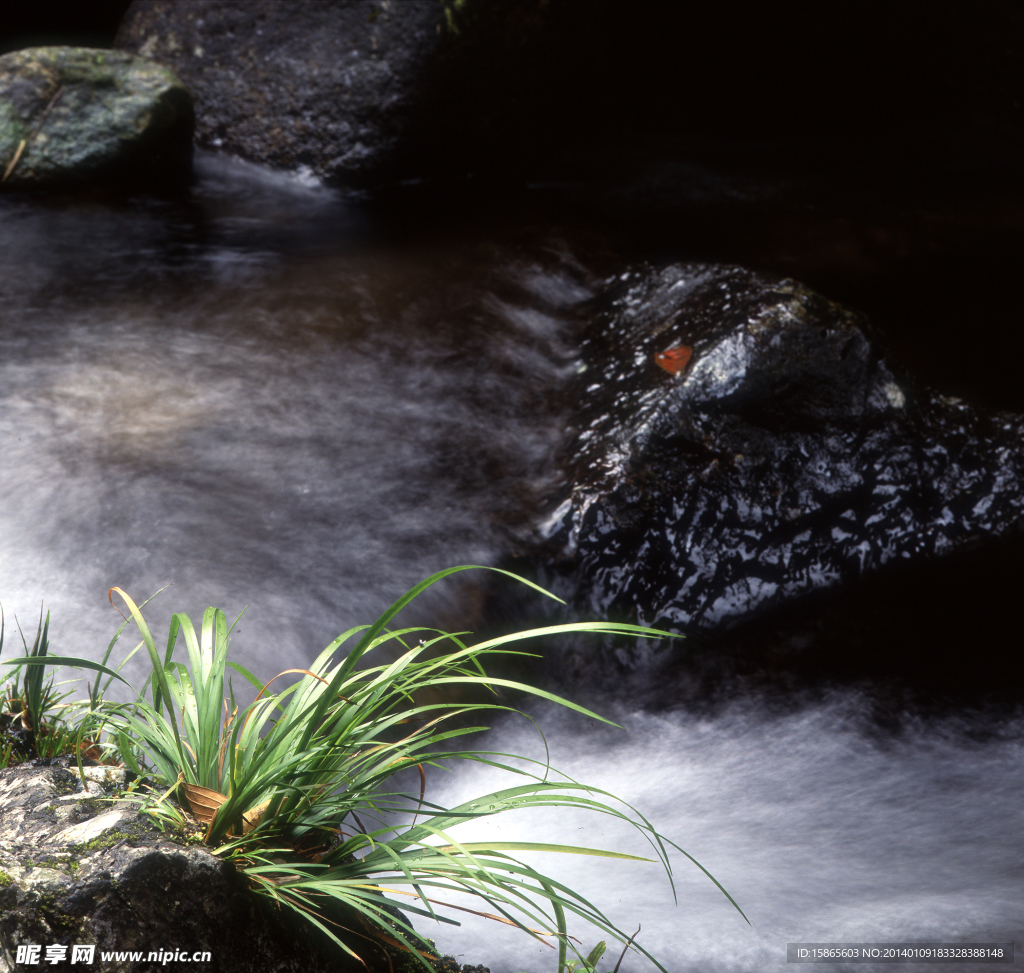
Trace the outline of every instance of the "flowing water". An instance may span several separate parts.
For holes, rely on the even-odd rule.
[[[0,351],[2,596],[6,613],[32,621],[41,598],[52,613],[54,651],[95,654],[120,621],[106,603],[108,588],[118,584],[139,600],[170,583],[153,611],[249,608],[242,626],[248,657],[262,670],[311,656],[346,626],[372,620],[405,589],[443,566],[496,562],[525,521],[532,496],[544,489],[560,424],[548,400],[573,365],[557,309],[587,295],[580,271],[549,250],[538,260],[520,259],[515,248],[452,244],[384,250],[364,237],[352,203],[322,190],[211,158],[193,198],[182,203],[137,200],[117,207],[51,206],[4,200]]]
[[[624,727],[617,732],[549,713],[542,722],[550,742],[553,765],[573,779],[607,789],[644,812],[652,823],[705,866],[729,891],[751,922],[749,926],[710,881],[678,853],[674,857],[677,903],[658,865],[581,859],[563,863],[537,853],[530,859],[585,895],[629,934],[642,925],[639,940],[672,972],[785,970],[787,942],[1017,942],[1018,956],[1024,927],[1020,839],[1024,723],[1001,723],[999,733],[978,743],[971,726],[956,718],[910,725],[894,737],[873,732],[868,703],[857,693],[839,693],[781,716],[754,700],[740,701],[709,719],[678,710],[653,714],[610,702],[599,709]],[[556,841],[650,855],[643,839],[620,822],[568,813],[539,820],[494,818],[474,825],[481,833],[496,830],[508,840]],[[472,935],[437,934],[441,946],[502,971],[554,969],[550,950],[485,920],[466,921]],[[497,784],[489,773],[473,772],[440,784],[434,797],[444,803],[467,800]],[[534,730],[506,725],[496,734],[503,749],[544,759]],[[619,970],[651,970],[649,962],[629,955]],[[584,954],[603,936],[576,930]],[[611,970],[621,948],[610,942]],[[825,968],[864,970],[861,965]],[[915,964],[912,969],[945,968]]]
[[[183,199],[79,202],[0,197],[0,592],[5,613],[28,630],[45,598],[53,651],[98,657],[120,620],[105,600],[112,584],[140,599],[171,583],[147,611],[160,627],[173,610],[249,609],[232,644],[244,663],[266,675],[308,660],[341,629],[370,620],[407,587],[443,566],[506,562],[557,490],[556,452],[564,432],[560,394],[574,369],[572,309],[593,286],[570,244],[552,230],[382,238],[359,200],[237,163],[204,157],[197,186]],[[1004,711],[902,718],[897,728],[880,729],[864,692],[838,689],[780,707],[752,692],[705,712],[679,704],[646,709],[642,693],[625,684],[618,697],[593,704],[623,725],[621,731],[545,709],[541,715],[556,768],[622,796],[717,876],[747,913],[749,926],[709,881],[681,855],[674,856],[678,906],[657,866],[584,859],[547,865],[603,909],[673,971],[758,971],[784,968],[787,941],[995,941],[1024,943],[1024,855],[1020,839],[1024,802],[1024,723]],[[513,930],[469,918],[460,932],[422,927],[447,951],[499,973],[554,969],[553,952]],[[643,841],[615,822],[566,814],[498,817],[477,824],[512,840],[551,840],[644,853]],[[483,620],[484,590],[471,581],[438,590],[416,617],[462,629]],[[432,778],[431,800],[454,803],[501,785],[479,767]],[[491,734],[493,748],[541,756],[535,730],[510,719]],[[599,936],[594,930],[574,928],[586,953]],[[621,973],[654,968],[628,954]]]

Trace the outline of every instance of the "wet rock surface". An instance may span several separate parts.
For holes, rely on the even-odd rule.
[[[532,181],[595,180],[586,197],[611,209],[648,210],[658,222],[700,187],[689,165],[708,139],[734,161],[844,169],[862,179],[866,166],[891,175],[893,149],[933,166],[936,160],[1021,160],[1019,63],[1024,35],[1014,4],[950,5],[923,19],[913,4],[899,3],[885,15],[848,2],[812,12],[797,6],[652,4],[641,11],[628,0],[489,0],[485,3],[424,0],[310,0],[229,2],[142,0],[129,8],[117,44],[174,67],[200,99],[200,142],[258,161],[344,176],[373,172],[414,120],[406,177],[506,173]],[[779,58],[781,49],[801,50],[799,58]]]
[[[621,275],[591,307],[592,317],[583,341],[574,437],[567,456],[571,493],[544,528],[556,567],[576,579],[578,604],[585,610],[685,632],[719,629],[819,590],[859,579],[890,563],[913,563],[965,548],[981,539],[1013,532],[1024,514],[1024,417],[986,412],[920,388],[888,364],[866,320],[793,281],[727,266],[691,264],[633,270]],[[657,355],[680,348],[693,349],[687,365],[674,374],[658,364]]]
[[[0,56],[0,156],[6,177],[4,188],[28,188],[83,184],[115,178],[139,184],[166,184],[185,177],[190,169],[193,116],[191,95],[170,70],[145,59],[122,52],[70,47],[39,47]]]
[[[377,170],[389,160],[401,132],[424,65],[438,42],[446,19],[442,4],[427,0],[384,3],[257,0],[245,3],[204,0],[183,4],[161,0],[142,0],[129,7],[115,45],[173,67],[196,97],[198,144],[290,170],[304,166],[321,178],[346,179]]]
[[[41,946],[40,963],[55,969],[71,968],[73,946],[95,946],[94,969],[138,971],[178,966],[148,959],[150,952],[211,953],[203,969],[226,971],[286,971],[347,969],[339,956],[328,961],[308,948],[309,938],[289,931],[258,905],[237,873],[201,846],[191,845],[155,829],[131,801],[110,800],[125,784],[123,770],[87,766],[84,787],[75,767],[25,765],[0,771],[0,970],[14,970],[19,945]],[[63,960],[53,966],[44,958],[47,947],[66,947]],[[101,960],[102,952],[142,953],[142,959],[125,956]]]

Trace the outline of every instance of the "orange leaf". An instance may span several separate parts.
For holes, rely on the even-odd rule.
[[[693,347],[684,345],[667,349],[654,355],[655,363],[671,374],[677,374],[685,370],[693,355]]]
[[[184,790],[186,798],[194,816],[200,821],[208,824],[213,820],[219,807],[228,799],[226,795],[208,788],[190,784],[181,779],[181,785]]]

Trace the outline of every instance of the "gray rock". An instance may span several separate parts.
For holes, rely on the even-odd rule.
[[[248,891],[243,878],[196,841],[157,831],[132,801],[113,799],[124,786],[124,771],[102,767],[85,769],[85,787],[74,768],[23,765],[0,771],[0,971],[14,971],[19,946],[41,946],[40,964],[46,967],[46,947],[67,947],[65,960],[58,968],[78,968],[70,964],[74,945],[95,947],[93,970],[140,971],[167,967],[158,951],[211,954],[201,969],[220,971],[319,971],[367,968],[335,954],[330,960],[309,948],[309,928],[288,929]],[[369,970],[379,968],[369,956]],[[126,955],[103,958],[103,953]]]
[[[887,364],[866,320],[791,281],[728,266],[678,265],[625,272],[592,307],[577,390],[576,432],[567,457],[572,491],[544,528],[556,566],[575,579],[577,600],[585,610],[688,632],[716,629],[897,562],[923,561],[1014,530],[1024,519],[1024,416],[984,412],[915,385]],[[656,355],[683,345],[693,350],[688,366],[674,375],[658,366]]]
[[[3,186],[10,188],[48,187],[57,184],[79,184],[113,178],[142,183],[178,178],[189,172],[193,118],[191,95],[169,69],[123,52],[67,47],[44,47],[13,52],[0,57],[0,165],[10,172]],[[11,169],[22,142],[26,144]]]
[[[382,3],[260,0],[245,3],[196,0],[185,4],[161,0],[135,0],[123,20],[116,46],[171,66],[196,96],[197,143],[254,161],[292,170],[304,166],[322,178],[347,179],[378,171],[392,156],[410,109],[422,71],[443,34],[444,7],[433,0],[386,0]]]

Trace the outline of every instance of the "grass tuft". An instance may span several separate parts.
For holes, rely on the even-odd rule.
[[[255,892],[296,914],[353,958],[367,936],[427,970],[435,970],[438,957],[405,914],[458,926],[451,913],[471,912],[517,928],[556,949],[558,971],[594,971],[605,950],[604,941],[584,958],[569,935],[569,917],[583,919],[665,968],[583,895],[516,857],[520,852],[541,851],[660,863],[674,895],[670,848],[690,859],[737,905],[707,870],[655,828],[639,811],[602,790],[556,776],[549,764],[507,754],[457,746],[459,739],[487,728],[477,721],[487,713],[517,711],[499,701],[502,689],[525,693],[610,723],[583,707],[533,686],[487,675],[485,664],[501,655],[522,654],[519,642],[573,632],[668,638],[670,633],[620,623],[596,622],[548,626],[467,645],[462,633],[388,628],[397,614],[425,589],[469,565],[437,572],[401,597],[373,623],[349,629],[326,647],[308,668],[286,670],[265,683],[227,655],[231,627],[221,609],[207,608],[198,631],[187,616],[176,612],[160,649],[139,607],[122,588],[111,588],[143,638],[129,656],[144,647],[152,667],[144,690],[130,705],[106,703],[102,693],[120,673],[106,666],[120,628],[100,664],[46,655],[44,631],[42,649],[6,663],[33,680],[46,664],[76,665],[99,672],[76,728],[79,752],[83,725],[101,750],[116,751],[127,767],[154,785],[142,808],[161,823],[182,824],[190,814],[202,823],[204,843],[243,872]],[[500,841],[459,841],[458,826],[509,810],[571,807],[628,821],[646,840],[649,857],[562,844]],[[424,768],[456,760],[475,761],[507,772],[510,785],[451,809],[427,800]],[[229,674],[238,674],[256,690],[255,700],[242,708],[235,697]],[[488,702],[436,702],[468,687],[478,690]],[[454,892],[476,898],[479,910],[447,901]],[[419,787],[410,792],[395,781],[416,770]],[[294,684],[269,689],[285,673],[301,676]],[[174,657],[181,639],[188,662]]]

